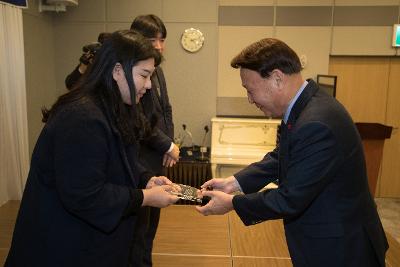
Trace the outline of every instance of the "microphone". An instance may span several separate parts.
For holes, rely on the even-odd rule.
[[[208,161],[208,158],[203,154],[206,153],[207,153],[207,148],[205,144],[206,142],[206,138],[209,131],[209,128],[207,124],[204,128],[205,133],[204,134],[201,145],[200,150],[200,158],[198,158],[198,160],[203,161]]]
[[[190,143],[192,147],[193,150],[194,146],[192,134],[188,129],[187,131],[187,127],[186,124],[182,124],[183,129],[186,134],[183,138],[182,140],[184,140],[186,135],[187,136],[190,138]]]
[[[205,145],[206,138],[208,131],[209,133],[209,128],[207,124],[204,128],[205,132],[202,140],[201,146],[204,147]]]

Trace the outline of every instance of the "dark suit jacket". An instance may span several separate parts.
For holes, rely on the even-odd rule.
[[[320,90],[311,79],[308,84],[292,108],[287,124],[282,124],[279,146],[260,161],[249,166],[235,175],[239,183],[246,195],[235,196],[233,200],[234,208],[242,220],[247,225],[255,224],[266,220],[283,218],[287,243],[294,266],[370,266],[384,266],[385,253],[388,247],[385,235],[373,200],[369,191],[362,143],[356,127],[344,107],[337,101]],[[279,189],[257,192],[265,185],[279,177]]]
[[[157,67],[151,78],[152,82],[152,89],[146,92],[140,101],[145,115],[149,120],[153,116],[157,117],[157,122],[154,133],[152,138],[141,143],[140,156],[144,166],[158,175],[163,175],[163,171],[162,160],[165,153],[169,149],[174,137],[174,125],[172,119],[172,108],[169,100],[165,78],[161,67]]]
[[[89,100],[60,110],[44,127],[33,152],[30,170],[23,196],[14,232],[11,248],[5,266],[28,267],[97,266],[127,266],[130,247],[134,229],[135,216],[126,215],[126,209],[140,192],[129,188],[136,188],[141,177],[146,180],[151,174],[147,174],[137,163],[137,157],[134,147],[125,147],[116,128],[112,125],[100,108]],[[137,211],[142,202],[137,204]]]

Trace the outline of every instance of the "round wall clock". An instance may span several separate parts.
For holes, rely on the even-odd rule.
[[[204,36],[202,32],[200,30],[192,28],[189,28],[184,31],[181,38],[181,44],[183,48],[187,51],[192,53],[196,52],[200,50],[204,43]]]

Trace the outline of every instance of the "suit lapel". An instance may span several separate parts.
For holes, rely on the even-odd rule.
[[[152,77],[152,91],[153,103],[155,104],[155,108],[159,111],[163,110],[162,109],[162,98],[163,100],[162,94],[159,76],[158,69],[159,68],[156,68]]]
[[[291,111],[288,119],[287,126],[290,130],[291,127],[295,125],[297,119],[301,113],[304,108],[310,100],[315,93],[317,92],[318,88],[317,84],[311,79],[306,81],[308,81],[307,85],[295,103]]]
[[[292,130],[295,126],[297,119],[307,104],[318,89],[318,87],[313,80],[308,80],[308,84],[299,97],[293,107],[289,116],[288,120],[286,124],[282,121],[280,128],[279,153],[279,177],[280,181],[284,180],[286,176],[289,165],[289,161],[290,157],[289,148],[291,133]]]
[[[280,184],[282,180],[284,180],[286,176],[286,172],[288,164],[288,154],[289,156],[288,146],[289,142],[288,141],[288,132],[287,125],[282,121],[280,126],[279,155],[278,153],[279,163],[279,182]]]

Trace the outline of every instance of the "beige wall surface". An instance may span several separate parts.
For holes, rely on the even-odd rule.
[[[380,1],[374,0],[335,0],[335,5],[340,6],[382,6],[395,5],[399,5],[398,0],[378,0]]]
[[[273,31],[272,27],[264,26],[243,26],[239,27],[229,26],[220,26],[219,29],[218,58],[218,97],[246,97],[246,91],[242,88],[239,73],[239,71],[230,67],[230,63],[233,57],[237,55],[243,48],[249,45],[256,40],[257,40],[273,35]]]
[[[315,79],[317,74],[324,74],[328,73],[330,43],[325,41],[330,38],[331,31],[329,27],[304,27],[306,26],[298,27],[291,26],[293,27],[277,27],[276,32],[276,38],[283,40],[291,47],[293,48],[300,58],[305,60],[305,65],[302,72],[303,78],[311,78]]]
[[[154,14],[158,16],[163,19],[162,14],[162,6],[165,1],[161,0],[102,0],[99,2],[105,2],[105,11],[107,15],[105,22],[132,22],[133,18],[138,15],[145,14]],[[92,9],[96,5],[91,5]],[[93,0],[91,1],[97,1]]]
[[[386,56],[396,55],[397,50],[391,47],[393,26],[335,26],[332,30],[332,43],[331,54],[334,55],[388,55]]]
[[[175,128],[175,137],[182,131],[182,124],[186,124],[188,130],[192,132],[195,144],[201,144],[204,134],[204,128],[207,124],[211,128],[210,120],[216,113],[216,91],[217,69],[217,58],[216,43],[217,33],[215,23],[202,23],[198,22],[190,23],[179,23],[167,22],[168,31],[167,46],[165,54],[165,60],[162,64],[167,81],[169,97],[173,108],[173,112]],[[184,29],[191,27],[199,29],[204,33],[205,39],[204,46],[196,53],[189,53],[183,50],[180,44],[180,38]],[[207,142],[207,146],[211,143],[208,135]]]
[[[35,144],[43,125],[41,121],[41,109],[43,106],[50,107],[56,98],[56,78],[55,55],[56,51],[54,45],[54,30],[52,24],[53,20],[51,14],[38,13],[38,0],[33,1],[29,1],[29,9],[23,10],[24,45],[26,78],[27,102],[27,111],[29,139],[29,152],[32,153]]]

